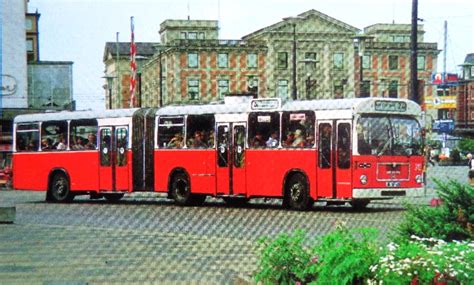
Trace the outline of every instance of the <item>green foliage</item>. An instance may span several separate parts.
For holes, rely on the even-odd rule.
[[[433,237],[447,241],[458,240],[463,240],[473,238],[473,233],[470,228],[474,221],[474,190],[471,186],[462,184],[453,180],[446,182],[435,180],[437,187],[436,191],[443,202],[440,206],[436,207],[420,206],[407,206],[407,211],[403,220],[396,230],[399,239],[406,239],[413,235],[420,237],[427,238]]]
[[[317,284],[351,284],[358,280],[364,280],[374,277],[369,268],[378,261],[379,255],[377,242],[378,232],[374,229],[359,229],[351,230],[341,227],[322,238],[320,242],[313,248],[314,254],[319,257],[318,262],[315,266],[317,278]]]
[[[456,163],[461,161],[461,158],[459,150],[456,148],[454,148],[450,153],[450,157],[452,161]]]
[[[474,139],[468,138],[464,138],[460,140],[458,144],[458,148],[463,152],[474,152]]]
[[[412,280],[416,277],[420,284],[431,284],[434,278],[441,280],[454,280],[458,282],[464,282],[472,281],[474,277],[474,243],[465,241],[463,242],[448,242],[432,238],[426,239],[413,236],[410,239],[399,244],[395,243],[390,243],[385,249],[378,263],[370,268],[375,274],[375,280],[383,280],[384,284],[410,284]]]
[[[279,235],[273,240],[266,238],[261,239],[259,242],[263,246],[260,253],[261,259],[260,258],[259,270],[255,276],[255,280],[258,282],[262,282],[265,284],[293,284],[299,281],[303,281],[309,278],[306,274],[306,269],[311,262],[309,250],[304,247],[305,233],[302,231],[295,231],[292,235],[283,234]]]

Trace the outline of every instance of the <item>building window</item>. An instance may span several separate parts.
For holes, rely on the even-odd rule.
[[[277,97],[283,99],[287,99],[288,97],[288,81],[286,80],[278,80],[277,91]]]
[[[222,80],[218,80],[218,97],[219,99],[223,99],[225,94],[228,94],[229,92],[229,80],[223,79]]]
[[[335,99],[339,99],[343,98],[343,93],[344,89],[343,85],[339,82],[334,84],[334,97]]]
[[[333,56],[333,64],[335,69],[343,69],[344,55],[343,53],[335,53]]]
[[[278,68],[282,69],[286,69],[288,66],[288,56],[287,52],[278,52],[277,57],[277,64]]]
[[[187,33],[185,32],[181,32],[180,35],[180,39],[187,39]]]
[[[33,52],[34,50],[33,40],[31,39],[27,39],[26,42],[26,48],[27,52]]]
[[[360,97],[370,97],[370,81],[363,81],[361,87],[361,92]]]
[[[305,55],[305,61],[306,71],[313,71],[317,68],[316,67],[317,54],[313,52],[306,52]]]
[[[394,80],[396,81],[391,81],[389,84],[389,97],[392,98],[398,98],[398,81]]]
[[[365,69],[370,69],[371,63],[371,59],[370,55],[363,55],[362,58],[362,68]]]
[[[198,39],[200,40],[204,40],[205,38],[204,32],[199,32],[198,35]]]
[[[189,79],[188,82],[188,94],[189,100],[198,100],[199,98],[199,80],[195,79]]]
[[[256,94],[258,93],[258,78],[256,77],[250,76],[247,81],[247,88],[249,93]]]
[[[188,67],[191,68],[197,68],[198,66],[198,60],[199,62],[198,54],[196,53],[188,53]]]
[[[250,68],[256,68],[257,66],[257,54],[253,53],[249,53],[247,56],[247,67]]]
[[[389,58],[389,70],[397,70],[398,68],[398,56],[394,55],[390,55]]]
[[[417,59],[417,70],[424,70],[425,68],[425,57],[423,56],[418,56]]]
[[[474,77],[474,66],[471,66],[470,70],[471,72],[470,71],[471,75],[471,79],[472,78]]]
[[[219,53],[218,56],[218,67],[221,68],[227,68],[228,66],[228,54],[226,53]]]
[[[197,33],[195,32],[189,32],[188,35],[188,39],[192,40],[196,40],[197,38]]]

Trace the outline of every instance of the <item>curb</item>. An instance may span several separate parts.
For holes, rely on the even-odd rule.
[[[9,206],[0,206],[0,224],[13,224],[16,216],[16,207],[12,206],[8,207]]]

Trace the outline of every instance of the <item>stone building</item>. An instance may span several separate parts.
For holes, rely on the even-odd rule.
[[[449,90],[453,93],[458,93],[457,102],[457,113],[455,125],[455,131],[460,134],[474,136],[474,52],[466,55],[465,61],[462,65],[462,77],[458,85],[455,90]]]
[[[363,97],[368,96],[407,98],[409,89],[410,25],[398,24],[376,24],[361,30],[315,10],[310,10],[295,17],[290,17],[246,35],[240,40],[219,40],[217,21],[201,20],[166,20],[160,26],[160,43],[155,44],[154,55],[146,55],[147,59],[141,63],[141,106],[157,106],[171,104],[208,102],[222,99],[224,93],[252,93],[259,97],[278,97],[284,100]],[[418,25],[418,73],[420,93],[429,95],[436,91],[429,83],[430,75],[436,70],[437,43],[423,43],[423,25]],[[107,51],[112,43],[106,43],[106,78],[114,78],[115,53]],[[118,65],[129,73],[128,47],[126,58],[120,51]],[[120,98],[128,98],[126,84],[123,78],[120,86],[122,94]],[[126,100],[114,100],[113,107],[128,107]],[[107,93],[116,94],[117,90],[109,89]],[[140,47],[136,49],[140,56]]]

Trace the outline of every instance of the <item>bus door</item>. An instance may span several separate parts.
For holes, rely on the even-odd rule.
[[[101,191],[127,191],[129,188],[129,183],[128,142],[128,126],[108,126],[99,128],[100,160],[100,168],[99,172],[100,188]]]
[[[332,161],[335,161],[335,198],[351,198],[352,194],[352,173],[351,164],[352,160],[351,133],[351,121],[347,120],[338,120],[336,124],[337,124],[336,135],[337,135],[335,155],[335,159]]]
[[[245,146],[246,126],[246,122],[240,122],[238,123],[218,123],[217,128],[217,168],[216,172],[217,184],[217,195],[246,195],[245,158]]]
[[[334,138],[333,121],[318,121],[317,125],[318,129],[318,156],[317,179],[317,197],[332,198],[334,195],[334,173],[333,166],[334,168],[333,151],[333,136]]]

